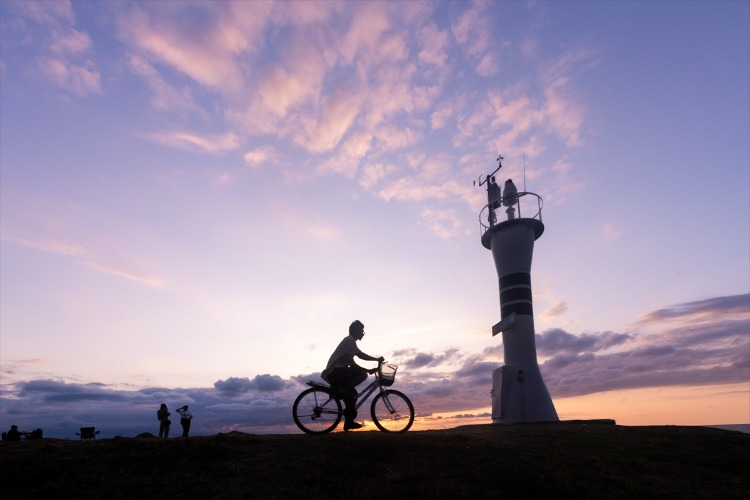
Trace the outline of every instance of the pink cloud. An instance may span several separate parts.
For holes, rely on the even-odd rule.
[[[358,8],[354,11],[352,20],[338,48],[343,61],[350,64],[358,60],[369,65],[373,61],[382,60],[387,55],[381,50],[384,34],[390,29],[391,24],[387,11],[387,3],[369,2],[358,4]]]
[[[246,164],[252,167],[260,166],[265,163],[278,161],[278,153],[274,148],[268,147],[263,147],[248,152],[244,154],[243,158]]]
[[[87,34],[71,28],[63,33],[56,33],[50,49],[56,53],[60,53],[79,54],[88,51],[92,46],[92,42],[90,36]]]
[[[448,58],[447,50],[449,39],[449,33],[440,30],[435,24],[431,23],[422,28],[419,32],[418,40],[420,47],[418,58],[423,63],[437,66],[441,68],[445,66]]]
[[[167,132],[150,134],[148,137],[155,142],[172,147],[183,148],[196,148],[208,152],[219,152],[233,150],[238,148],[240,144],[239,139],[235,134],[230,132],[219,136],[204,136],[194,133],[182,131],[177,131],[173,132]]]
[[[550,318],[559,316],[563,314],[568,311],[568,306],[566,302],[562,301],[557,303],[543,313],[542,316],[546,318]]]
[[[19,15],[31,19],[40,24],[51,26],[58,26],[72,24],[75,20],[72,4],[69,0],[58,0],[60,1],[40,2],[20,1],[11,3],[12,7]]]
[[[120,20],[121,36],[124,42],[155,61],[167,64],[201,84],[226,91],[236,91],[243,87],[244,77],[236,56],[249,51],[252,47],[254,28],[262,25],[268,13],[263,2],[254,2],[239,10],[232,3],[229,10],[212,11],[203,18],[208,21],[197,27],[189,22],[180,22],[178,15],[170,16],[159,15],[144,8],[136,7],[131,10],[130,14]],[[147,7],[160,8],[163,4],[147,4]]]
[[[101,93],[101,77],[98,71],[91,65],[75,65],[66,60],[57,58],[44,58],[39,60],[38,64],[41,71],[47,78],[59,86],[78,95],[83,96],[92,93]]]
[[[157,72],[155,68],[144,59],[134,55],[129,60],[131,70],[143,78],[146,82],[152,93],[150,103],[153,108],[159,110],[177,110],[196,111],[197,109],[193,99],[191,88],[186,86],[179,89],[171,85]]]
[[[93,250],[81,245],[57,238],[23,238],[10,235],[4,232],[3,239],[42,251],[70,258],[78,263],[89,267],[101,272],[140,283],[151,288],[161,288],[165,286],[164,281],[159,277],[133,269],[130,265],[116,263],[117,258],[102,256],[100,251]]]
[[[300,116],[301,129],[292,131],[296,143],[311,152],[320,153],[330,151],[338,145],[353,123],[359,112],[361,105],[361,95],[354,93],[340,91],[323,100],[320,118],[309,116]]]

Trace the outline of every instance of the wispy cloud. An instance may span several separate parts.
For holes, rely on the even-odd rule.
[[[140,56],[132,55],[129,60],[131,70],[136,74],[142,77],[151,91],[151,104],[154,109],[161,111],[177,110],[194,111],[199,111],[193,99],[191,87],[183,86],[179,89],[167,82],[153,66]]]
[[[196,133],[180,131],[165,133],[158,133],[148,134],[147,137],[155,142],[165,145],[178,148],[196,149],[211,153],[229,151],[239,148],[240,144],[239,138],[235,134],[231,132],[221,135],[201,135]]]
[[[71,65],[68,61],[58,58],[39,58],[38,63],[40,73],[59,86],[77,95],[84,96],[90,93],[99,93],[101,89],[99,73],[91,63],[85,63],[85,65]]]
[[[617,240],[622,237],[623,231],[619,229],[617,229],[614,225],[610,224],[605,224],[602,230],[602,233],[606,239],[611,240]]]
[[[162,3],[131,7],[128,13],[119,20],[120,37],[127,44],[151,60],[164,63],[201,84],[220,91],[235,92],[243,87],[245,77],[236,57],[251,51],[259,35],[258,28],[270,13],[266,2],[253,2],[240,9],[234,4],[217,9],[208,4],[197,4],[193,7],[204,10],[204,23],[197,24],[190,18],[191,12],[176,6]]]
[[[671,306],[647,313],[640,317],[636,325],[641,327],[657,325],[667,321],[681,323],[685,325],[703,323],[707,321],[714,322],[717,316],[717,312],[721,312],[723,320],[741,321],[750,319],[750,294],[737,295],[709,298]]]
[[[279,159],[279,153],[272,147],[262,147],[247,152],[244,154],[243,159],[248,166],[257,167],[269,163],[276,163]]]
[[[119,22],[120,38],[130,50],[131,69],[151,88],[153,107],[165,112],[187,110],[210,88],[211,102],[225,118],[227,133],[218,137],[184,131],[162,131],[148,137],[166,146],[211,152],[232,150],[246,142],[257,146],[244,157],[252,165],[262,161],[266,153],[282,144],[306,153],[319,174],[337,174],[356,178],[364,189],[377,192],[383,200],[411,203],[433,199],[462,205],[477,198],[465,191],[464,172],[451,166],[431,176],[400,167],[409,163],[405,148],[420,148],[436,129],[453,135],[454,146],[474,144],[483,149],[539,156],[552,138],[570,147],[581,146],[585,111],[575,97],[573,75],[594,53],[582,49],[560,53],[556,59],[541,61],[536,75],[504,76],[500,83],[493,82],[498,65],[497,55],[508,49],[492,25],[487,3],[467,3],[451,26],[440,26],[433,20],[430,4],[414,3],[405,9],[389,3],[318,3],[316,10],[303,3],[229,2],[225,5],[201,4],[203,22],[185,21],[187,14],[179,5],[145,4],[126,9]],[[479,90],[468,92],[461,83],[463,65],[468,61],[475,70]],[[261,43],[273,45],[273,60],[257,49]],[[541,78],[541,86],[528,85],[529,77]],[[571,163],[557,174],[570,176]],[[458,159],[445,158],[447,164],[458,165]],[[446,86],[458,89],[446,95]],[[329,30],[332,22],[341,29]]]
[[[384,201],[417,204],[425,217],[424,201],[440,200],[444,221],[426,220],[425,227],[442,237],[463,233],[445,220],[451,210],[460,210],[477,201],[477,194],[466,189],[466,172],[456,167],[464,162],[443,150],[440,171],[408,168],[414,151],[441,150],[431,143],[437,130],[463,151],[462,157],[490,150],[536,158],[550,150],[550,143],[563,143],[563,157],[546,158],[539,170],[556,172],[558,187],[574,185],[572,161],[564,158],[565,148],[581,147],[586,113],[575,91],[575,77],[597,54],[586,47],[558,52],[557,57],[531,60],[522,74],[496,76],[501,56],[512,50],[493,26],[491,5],[478,1],[457,6],[454,22],[447,24],[434,17],[432,4],[415,2],[406,7],[391,3],[232,2],[218,4],[150,3],[125,5],[111,10],[127,69],[149,90],[151,107],[169,124],[189,113],[202,121],[215,120],[223,133],[208,133],[203,122],[192,129],[166,126],[142,137],[167,147],[207,153],[233,152],[250,143],[255,148],[243,154],[245,163],[252,166],[281,158],[279,151],[304,152],[317,175],[343,175],[354,179],[363,189],[376,193]],[[37,67],[51,81],[77,95],[104,91],[103,82],[109,81],[94,61],[95,49],[91,36],[76,26],[75,12],[70,2],[57,2],[49,9],[32,2],[20,2],[14,7],[28,23],[51,28],[47,48],[36,61]],[[473,70],[471,91],[465,82],[467,64]]]
[[[484,74],[483,67],[490,63],[484,60],[490,56],[488,53],[492,43],[491,31],[492,27],[488,17],[484,14],[487,4],[482,2],[473,2],[469,9],[465,10],[451,26],[452,32],[455,38],[470,59],[474,60],[477,65],[474,69],[480,74]]]
[[[428,226],[430,232],[444,239],[448,239],[458,235],[464,233],[465,224],[462,217],[453,210],[449,209],[432,208],[426,207],[420,213],[423,223]]]
[[[93,46],[91,38],[87,33],[75,29],[76,20],[71,2],[64,0],[57,2],[12,2],[11,7],[23,23],[11,23],[4,26],[15,43],[29,36],[37,37],[44,42],[37,45],[38,51],[34,62],[34,72],[44,80],[50,82],[67,92],[82,97],[103,92],[102,79],[99,69],[92,59],[92,50]]]
[[[563,314],[568,311],[568,306],[566,302],[562,301],[555,304],[547,310],[543,312],[542,316],[546,318],[551,318],[559,316]]]
[[[79,244],[56,238],[42,238],[32,239],[15,236],[3,230],[1,239],[45,252],[68,257],[81,264],[101,272],[136,282],[151,288],[162,288],[166,286],[165,282],[159,277],[138,271],[127,265],[117,264],[97,254],[97,252]]]

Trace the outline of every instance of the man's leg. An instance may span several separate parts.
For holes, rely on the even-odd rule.
[[[345,422],[350,422],[354,421],[358,414],[356,406],[356,397],[350,390],[343,399],[345,404],[345,409],[343,413],[345,418]]]
[[[354,387],[362,381],[359,373],[351,368],[340,367],[333,370],[329,376],[331,384],[341,394],[343,394],[343,400],[345,405],[345,409],[343,413],[345,418],[345,424],[351,424],[357,416],[356,401],[357,394]]]
[[[357,386],[367,379],[367,371],[358,366],[352,366],[347,369],[347,377],[348,381],[342,388],[342,392],[348,392],[352,390]]]
[[[344,431],[361,428],[362,424],[355,422],[357,415],[356,402],[358,394],[355,388],[367,378],[367,371],[358,366],[352,366],[347,369],[347,375],[348,381],[343,390],[346,395],[344,399],[347,408],[344,414],[345,418]]]

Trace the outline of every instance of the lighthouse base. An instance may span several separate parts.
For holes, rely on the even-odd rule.
[[[493,385],[492,418],[493,424],[505,424],[527,422],[559,421],[558,417],[550,396],[542,379],[538,366],[521,368],[507,365],[493,370]]]

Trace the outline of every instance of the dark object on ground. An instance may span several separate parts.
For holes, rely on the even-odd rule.
[[[95,427],[80,427],[80,433],[76,433],[76,435],[80,436],[80,440],[96,439],[96,435],[98,435],[101,431],[95,431]]]
[[[19,441],[23,438],[27,440],[38,439],[43,439],[43,430],[39,428],[32,431],[18,431],[15,425],[7,432],[2,432],[2,441]]]
[[[27,432],[26,439],[42,439],[43,437],[43,430],[39,428],[38,428],[28,433]]]
[[[407,498],[628,498],[691,498],[744,499],[750,488],[750,434],[712,428],[667,426],[632,427],[578,423],[497,426],[476,425],[436,431],[412,431],[397,435],[363,431],[322,435],[250,435],[237,432],[185,439],[102,439],[94,441],[37,440],[24,443],[3,443],[0,450],[4,500],[20,498],[149,498],[188,495],[194,498],[336,498],[381,499],[389,493]],[[336,482],[331,471],[342,477],[357,476],[357,481]],[[107,480],[91,481],[92,476]]]

